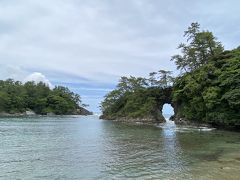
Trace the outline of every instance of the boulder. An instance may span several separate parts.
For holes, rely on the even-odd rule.
[[[28,116],[33,116],[37,114],[33,111],[29,110],[24,113]]]

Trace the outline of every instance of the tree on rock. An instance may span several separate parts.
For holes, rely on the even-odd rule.
[[[175,63],[177,67],[177,69],[183,70],[186,72],[190,72],[197,69],[208,62],[209,58],[213,56],[221,53],[224,49],[222,45],[212,33],[213,32],[205,31],[200,31],[200,24],[196,23],[192,23],[190,27],[188,27],[188,30],[184,32],[184,37],[188,38],[187,39],[187,44],[183,43],[181,43],[178,47],[178,49],[181,49],[182,54],[180,55],[176,55],[172,56],[171,60],[175,61]]]
[[[174,79],[172,75],[172,73],[173,72],[164,70],[160,70],[157,72],[151,72],[149,75],[149,80],[148,78],[149,86],[152,87],[159,87],[164,88],[171,87],[173,83]]]

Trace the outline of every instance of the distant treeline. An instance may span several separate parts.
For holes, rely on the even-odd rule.
[[[67,88],[61,86],[57,86],[53,89],[50,89],[47,85],[42,82],[38,83],[30,82],[24,83],[24,84],[19,81],[15,81],[11,79],[5,80],[7,81],[0,80],[0,112],[8,113],[12,114],[26,112],[24,111],[31,110],[38,114],[43,114],[53,113],[58,115],[69,114],[76,114],[81,107],[81,99],[79,95],[72,92]]]

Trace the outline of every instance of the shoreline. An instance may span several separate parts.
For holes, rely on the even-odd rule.
[[[239,127],[229,126],[230,127],[222,126],[216,126],[209,124],[205,123],[195,122],[184,120],[182,119],[181,121],[174,119],[169,118],[169,121],[173,121],[176,125],[181,126],[191,126],[197,128],[212,128],[218,130],[222,130],[236,132],[240,132],[240,128]],[[166,120],[165,122],[157,121],[152,119],[142,118],[123,118],[125,117],[120,118],[108,119],[100,116],[99,120],[100,119],[105,121],[109,121],[118,122],[127,123],[139,125],[139,124],[144,125],[153,125],[166,123]]]
[[[13,114],[7,113],[0,113],[0,119],[5,118],[32,118],[51,117],[67,117],[72,116],[70,117],[87,116],[94,116],[94,114],[65,114],[61,115],[51,114],[51,113],[46,115],[36,114],[17,113]],[[101,116],[97,115],[95,115],[99,117],[99,120],[116,122],[123,123],[128,123],[136,125],[145,125],[150,126],[148,125],[153,125],[153,126],[166,123],[168,121],[163,122],[154,120],[153,119],[143,118],[118,118],[110,119],[102,118]],[[197,128],[213,128],[217,130],[222,130],[236,132],[240,132],[240,131],[239,127],[235,127],[229,126],[230,127],[220,126],[216,126],[209,124],[203,123],[199,123],[183,120],[179,122],[180,121],[175,121],[170,119],[169,121],[171,121],[175,123],[176,125],[181,126],[189,126]]]
[[[38,114],[34,114],[28,115],[24,113],[9,114],[7,113],[0,113],[0,118],[20,118],[24,117],[22,118],[35,117],[57,117],[72,116],[90,116],[95,114],[64,114],[60,115],[52,114],[46,115]]]
[[[52,112],[49,112],[45,114],[39,114],[30,109],[28,110],[26,110],[22,112],[9,113],[2,111],[4,112],[0,112],[0,118],[3,117],[31,117],[50,116],[48,117],[53,116],[57,116],[72,115],[72,116],[75,115],[82,115],[86,116],[89,115],[93,115],[93,112],[91,112],[86,109],[82,107],[79,107],[79,109],[73,110],[72,109],[72,113],[66,114],[56,114]]]

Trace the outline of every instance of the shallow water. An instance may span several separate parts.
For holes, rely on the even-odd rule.
[[[5,118],[0,118],[0,179],[42,179],[46,180],[55,179],[219,179],[240,179],[240,133],[208,129],[199,129],[191,127],[179,127],[170,122],[161,125],[151,126],[131,124],[127,124],[116,122],[99,120],[97,116],[90,116],[88,117],[50,117],[28,118],[13,118],[9,119]]]

